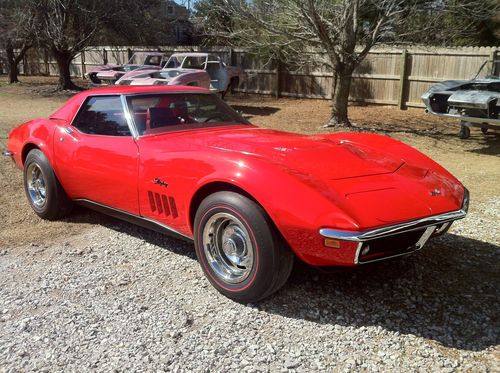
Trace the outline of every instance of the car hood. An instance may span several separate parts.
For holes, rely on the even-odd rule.
[[[393,172],[403,165],[403,160],[366,145],[347,140],[332,139],[321,135],[308,136],[264,129],[253,128],[249,129],[234,130],[230,132],[220,132],[216,135],[212,134],[207,138],[203,140],[210,148],[225,152],[235,152],[260,157],[286,168],[290,171],[313,176],[323,179],[336,180],[363,176],[384,174]]]
[[[241,188],[249,187],[249,192],[259,200],[265,201],[268,197],[258,194],[265,193],[254,185],[256,180],[269,182],[270,193],[279,193],[280,188],[294,188],[302,193],[300,197],[325,204],[325,211],[340,211],[350,218],[336,227],[347,229],[364,229],[394,222],[412,220],[425,216],[459,209],[463,192],[461,185],[454,177],[436,163],[414,149],[387,137],[363,133],[341,133],[310,136],[277,131],[250,126],[217,127],[148,136],[143,137],[144,145],[157,161],[161,161],[163,150],[170,157],[177,152],[176,159],[183,159],[185,154],[198,154],[208,164],[213,161],[222,177],[231,175],[234,167],[244,172],[240,175]],[[317,225],[327,225],[333,216],[315,216]]]
[[[199,137],[206,145],[221,152],[238,152],[248,156],[254,156],[273,163],[283,171],[295,177],[316,190],[336,205],[346,211],[362,225],[369,227],[396,221],[403,221],[454,210],[460,208],[460,191],[455,188],[456,182],[446,171],[423,156],[428,161],[419,161],[413,157],[395,152],[394,148],[386,147],[375,137],[373,143],[364,135],[360,136],[350,133],[338,133],[334,135],[317,135],[309,136],[256,128],[216,132],[205,138]],[[440,198],[431,195],[431,191],[438,193]],[[367,218],[366,209],[373,212]]]
[[[485,78],[480,79],[464,80],[449,80],[441,82],[432,86],[428,91],[429,92],[455,91],[462,89],[474,89],[469,87],[472,85],[477,86],[483,85],[487,86],[492,83],[498,83],[500,80],[492,78],[491,79]]]

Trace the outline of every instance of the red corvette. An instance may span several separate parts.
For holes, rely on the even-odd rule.
[[[115,86],[82,92],[76,95],[47,119],[36,119],[11,130],[6,155],[12,157],[18,167],[24,170],[24,185],[31,208],[43,219],[56,219],[70,212],[72,204],[77,203],[156,230],[194,241],[197,257],[210,282],[221,292],[232,299],[243,302],[258,301],[279,289],[287,281],[295,257],[315,266],[353,266],[409,254],[419,249],[433,236],[444,233],[454,220],[465,217],[468,206],[468,192],[456,178],[432,160],[407,145],[387,137],[370,134],[353,133],[307,136],[259,128],[249,123],[213,94],[196,87],[142,86]]]

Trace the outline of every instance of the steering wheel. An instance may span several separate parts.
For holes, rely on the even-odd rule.
[[[218,121],[222,120],[222,121],[226,120],[226,118],[223,114],[219,113],[216,114],[211,116],[207,118],[202,122],[206,123],[212,121]],[[218,119],[220,120],[217,120]]]

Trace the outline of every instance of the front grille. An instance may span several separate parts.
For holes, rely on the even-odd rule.
[[[412,231],[367,241],[362,244],[358,260],[359,263],[363,263],[372,261],[387,257],[395,256],[403,254],[409,253],[415,250],[414,246],[418,241],[425,231],[425,229]],[[369,246],[369,251],[363,256],[363,250],[367,248]]]

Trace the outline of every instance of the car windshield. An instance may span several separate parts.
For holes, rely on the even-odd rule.
[[[149,94],[128,96],[127,101],[129,110],[133,118],[136,127],[140,135],[158,134],[168,132],[212,127],[242,125],[247,125],[251,124],[215,95],[206,93],[168,93],[166,94]]]
[[[160,65],[161,59],[161,55],[151,55],[151,53],[147,52],[137,52],[132,55],[132,56],[128,62],[128,64],[143,65]]]
[[[205,56],[187,56],[184,60],[182,64],[182,68],[191,69],[205,69],[207,57]]]
[[[475,78],[476,79],[500,79],[500,60],[498,61],[493,61],[489,60],[491,61],[485,61],[481,66]]]
[[[176,68],[180,67],[182,62],[182,58],[184,57],[177,55],[172,55],[167,61],[165,65],[164,66],[165,69]]]

